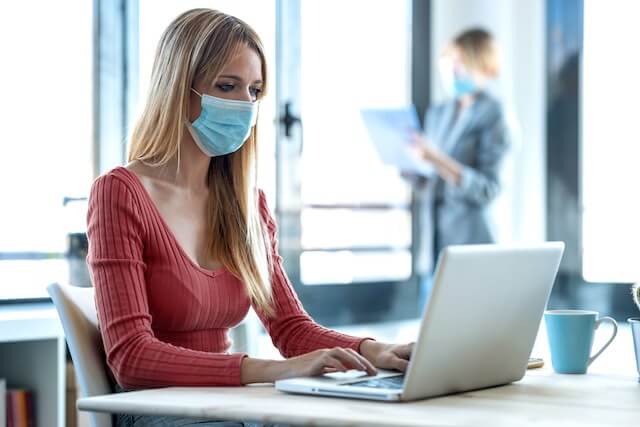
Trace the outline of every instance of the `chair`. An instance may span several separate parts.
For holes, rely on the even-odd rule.
[[[98,322],[94,299],[94,288],[84,288],[54,283],[48,286],[47,290],[52,299],[62,323],[66,339],[77,374],[81,397],[86,397],[109,394],[113,393],[101,339],[98,329]],[[112,427],[112,414],[90,413],[91,427]]]

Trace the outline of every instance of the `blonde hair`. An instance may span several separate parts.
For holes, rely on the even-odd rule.
[[[191,89],[198,81],[213,82],[220,74],[224,66],[234,58],[241,48],[247,46],[258,54],[262,63],[263,95],[266,91],[266,61],[261,42],[254,30],[238,18],[210,9],[192,9],[178,16],[162,34],[156,53],[146,105],[132,133],[128,161],[138,160],[155,167],[164,165],[174,158],[179,159],[181,145],[188,121],[189,104]],[[266,229],[261,222],[256,182],[257,154],[256,146],[257,130],[256,125],[242,148],[230,155],[211,157],[207,178],[209,190],[208,216],[209,236],[207,247],[210,255],[221,262],[226,269],[244,282],[251,299],[265,314],[273,314],[269,276],[271,260]]]
[[[462,62],[468,69],[482,72],[492,77],[496,77],[499,72],[499,56],[497,47],[491,34],[485,30],[476,28],[461,32],[453,41],[453,45],[458,48]]]

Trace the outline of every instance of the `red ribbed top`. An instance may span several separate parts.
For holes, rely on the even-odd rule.
[[[96,292],[96,303],[100,328],[109,366],[119,384],[127,389],[169,386],[195,386],[240,385],[240,365],[245,353],[229,354],[228,329],[238,324],[248,312],[250,300],[242,282],[223,268],[212,271],[200,267],[186,254],[163,219],[137,175],[123,167],[118,167],[94,181],[90,194],[88,216],[89,253],[87,258]],[[303,309],[282,267],[282,260],[277,253],[276,224],[268,209],[264,193],[260,192],[259,204],[261,217],[270,237],[273,260],[271,280],[275,314],[271,319],[254,307],[276,346],[284,357],[291,357],[322,348],[348,347],[358,351],[363,339],[341,334],[317,325]]]

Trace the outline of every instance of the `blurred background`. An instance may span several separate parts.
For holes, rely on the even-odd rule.
[[[501,50],[502,73],[491,89],[501,98],[513,130],[514,142],[503,172],[504,189],[492,208],[500,242],[566,241],[567,249],[550,306],[595,309],[621,319],[633,313],[628,286],[639,275],[636,248],[639,236],[640,198],[636,197],[638,141],[635,131],[640,65],[634,42],[640,38],[640,2],[620,0],[286,0],[32,0],[0,4],[0,47],[4,57],[0,69],[0,301],[10,303],[47,299],[45,287],[56,280],[86,287],[90,282],[84,266],[86,198],[93,178],[125,162],[128,135],[144,99],[157,41],[165,26],[180,13],[194,7],[216,8],[246,20],[261,36],[268,54],[271,90],[260,109],[260,186],[266,191],[280,225],[280,248],[289,276],[309,313],[324,325],[341,325],[415,318],[418,314],[415,249],[419,235],[415,220],[417,207],[412,189],[395,170],[381,162],[368,138],[359,113],[361,108],[384,108],[415,104],[421,117],[428,105],[445,98],[437,70],[438,57],[449,39],[468,27],[482,27],[493,33]]]

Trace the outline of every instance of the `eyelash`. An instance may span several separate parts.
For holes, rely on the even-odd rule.
[[[219,84],[221,85],[217,85],[218,89],[219,89],[224,92],[228,92],[232,91],[235,87],[234,85],[230,84]],[[250,88],[250,90],[253,96],[257,98],[262,93],[262,89],[256,88]]]

